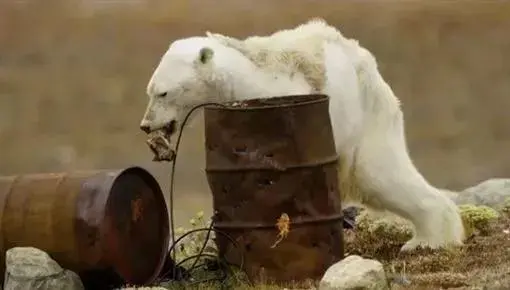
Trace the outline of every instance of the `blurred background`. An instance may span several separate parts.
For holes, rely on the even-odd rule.
[[[142,0],[0,0],[0,175],[92,169],[116,169],[137,164],[148,169],[157,177],[165,191],[168,191],[170,164],[155,164],[145,142],[146,136],[138,127],[147,102],[145,88],[154,68],[170,43],[177,38],[204,34],[207,30],[239,37],[267,34],[279,29],[290,28],[315,16],[320,16],[339,28],[346,36],[355,38],[376,55],[383,76],[402,100],[408,141],[411,155],[420,171],[436,186],[459,190],[492,177],[510,176],[510,156],[506,153],[510,145],[510,1],[447,1],[417,0],[398,1],[282,0],[162,0],[158,1]],[[202,120],[200,115],[184,134],[183,147],[177,162],[176,191],[177,223],[183,223],[198,211],[211,212],[211,197],[205,177]]]

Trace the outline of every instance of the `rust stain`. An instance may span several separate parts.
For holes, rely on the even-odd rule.
[[[132,221],[136,223],[137,222],[142,219],[143,213],[143,200],[139,197],[134,200],[131,201],[132,219]]]
[[[290,231],[290,220],[289,216],[285,213],[281,213],[283,214],[278,219],[276,225],[277,230],[278,228],[278,233],[276,242],[271,246],[271,248],[275,248],[283,239],[287,237]]]
[[[110,269],[116,272],[124,282],[139,285],[150,284],[157,278],[165,260],[168,249],[169,237],[169,222],[164,196],[156,179],[144,169],[139,167],[131,167],[113,171],[83,171],[43,174],[32,174],[9,177],[0,176],[0,214],[2,227],[0,235],[0,252],[13,247],[30,244],[50,254],[61,266],[80,274],[86,289],[97,289],[86,285],[109,283],[107,278],[100,281],[87,273],[96,273],[100,277]],[[0,254],[0,270],[4,270],[5,257]],[[120,287],[122,285],[108,285],[108,289]],[[156,200],[151,203],[142,203],[147,200]],[[131,217],[138,223],[131,223]],[[0,276],[0,284],[4,277]]]
[[[221,256],[232,263],[239,264],[243,255],[247,274],[254,281],[258,281],[260,268],[264,268],[268,278],[273,282],[284,284],[305,279],[320,279],[327,268],[343,257],[343,240],[341,203],[338,185],[337,156],[329,114],[329,98],[325,95],[310,94],[257,99],[220,107],[206,107],[204,112],[205,122],[206,165],[207,179],[212,192],[215,215],[215,228],[220,229],[233,239],[240,241],[239,250],[226,239],[219,237],[216,241]],[[292,226],[292,235],[288,234]],[[275,228],[278,232],[275,240]]]

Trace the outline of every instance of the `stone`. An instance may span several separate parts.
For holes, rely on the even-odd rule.
[[[490,179],[472,187],[466,189],[456,195],[453,199],[457,205],[469,204],[478,205],[483,205],[499,210],[503,209],[506,203],[510,202],[510,179],[498,178]]]
[[[390,289],[388,280],[384,271],[383,265],[378,261],[370,259],[365,259],[356,255],[352,255],[345,258],[341,261],[328,268],[320,282],[318,290],[355,290],[353,289],[383,290]]]
[[[6,253],[6,267],[4,285],[4,290],[25,290],[29,289],[34,290],[84,290],[84,287],[78,275],[72,271],[64,269],[45,252],[33,247],[15,247],[10,249]]]

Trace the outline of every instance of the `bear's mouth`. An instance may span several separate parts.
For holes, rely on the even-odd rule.
[[[172,148],[171,142],[171,138],[176,131],[176,122],[171,120],[167,125],[160,129],[153,131],[148,134],[148,138],[146,142],[153,153],[154,154],[153,161],[160,162],[165,161],[172,162],[175,158],[175,152]]]
[[[166,137],[169,139],[170,139],[172,135],[176,132],[176,121],[174,120],[172,120],[165,126],[161,129],[164,133],[165,137]]]

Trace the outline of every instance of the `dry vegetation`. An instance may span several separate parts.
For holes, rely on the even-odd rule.
[[[417,251],[408,253],[400,253],[399,249],[410,237],[411,231],[408,223],[398,218],[375,219],[363,213],[358,219],[356,229],[352,231],[347,231],[346,239],[347,245],[346,252],[381,261],[395,289],[483,289],[484,285],[488,289],[510,289],[510,216],[508,211],[499,213],[484,207],[463,206],[461,210],[464,221],[469,231],[464,247],[458,248],[432,251],[428,249],[421,249]]]
[[[365,258],[375,259],[383,263],[388,278],[393,289],[510,289],[510,202],[501,212],[482,206],[465,205],[461,206],[461,214],[465,225],[468,230],[468,236],[464,246],[440,250],[420,249],[416,251],[405,253],[400,253],[400,248],[411,236],[411,223],[392,215],[373,215],[363,211],[358,217],[355,230],[345,230],[345,255],[359,255]],[[177,253],[177,261],[182,261],[186,258],[197,254],[205,241],[205,233],[189,236]],[[249,286],[245,277],[240,273],[224,283],[236,289],[269,290],[283,288],[276,285],[260,284]],[[287,289],[315,289],[317,282],[308,281],[303,283],[287,285]],[[200,213],[196,218],[192,219],[190,224],[191,228],[201,228],[208,225]],[[203,283],[197,285],[197,289],[218,289],[220,284],[216,283]],[[162,284],[169,289],[180,289],[178,283]],[[200,277],[200,273],[193,271],[193,277]],[[187,230],[180,228],[178,236]],[[279,246],[285,247],[285,237]],[[214,248],[213,244],[209,243],[207,248]],[[283,227],[279,232],[285,232],[287,228]],[[214,249],[205,252],[215,253]],[[182,265],[189,266],[193,261]]]
[[[507,115],[510,104],[510,37],[510,3],[503,1],[400,1],[222,0],[214,1],[192,0],[131,1],[67,0],[23,1],[1,0],[0,8],[0,174],[12,174],[98,168],[116,168],[137,164],[150,169],[158,178],[165,189],[168,184],[168,166],[151,163],[151,154],[144,142],[146,136],[137,128],[146,104],[145,85],[161,55],[172,40],[189,35],[202,35],[207,30],[239,36],[267,33],[283,27],[289,27],[314,16],[320,16],[341,28],[346,35],[357,38],[377,56],[383,75],[403,101],[408,139],[412,157],[425,176],[438,186],[460,189],[491,177],[508,175],[510,171],[510,156],[505,152],[510,146],[510,124]],[[202,129],[199,120],[185,135],[177,173],[177,222],[181,224],[195,212],[202,209],[210,213],[210,196],[203,172]],[[491,270],[503,259],[510,260],[508,237],[496,226],[490,237],[479,237],[470,242],[465,252],[455,259],[456,266],[441,262],[441,270],[466,275],[468,282],[475,277],[490,280],[499,279],[500,272]],[[394,263],[407,260],[407,269],[413,274],[413,262],[403,258]],[[431,264],[438,263],[433,256],[426,256]],[[488,270],[480,265],[495,263]]]

